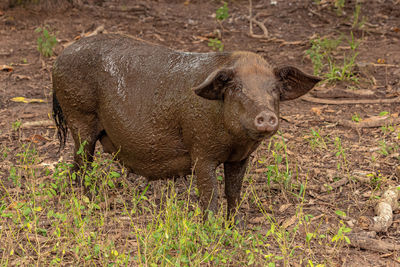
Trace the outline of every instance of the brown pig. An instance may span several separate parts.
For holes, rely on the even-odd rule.
[[[87,140],[84,150],[90,162],[98,139],[106,152],[115,153],[125,166],[133,172],[153,180],[188,175],[195,171],[202,208],[216,212],[218,208],[216,169],[223,162],[225,175],[225,189],[229,215],[234,212],[239,201],[242,181],[250,155],[264,139],[270,137],[279,129],[279,102],[294,99],[309,91],[321,79],[306,74],[294,67],[273,68],[259,55],[249,52],[198,53],[179,52],[124,36],[111,34],[83,38],[65,49],[55,62],[53,70],[53,110],[61,145],[65,145],[66,134],[69,127],[75,144],[75,166],[83,165],[81,156],[76,154],[82,141]]]

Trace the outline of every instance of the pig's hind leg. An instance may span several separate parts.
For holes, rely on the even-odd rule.
[[[119,152],[118,151],[114,145],[111,141],[106,132],[104,130],[100,133],[100,137],[99,139],[101,144],[102,144],[104,152],[112,154],[115,153]]]
[[[82,113],[81,112],[71,115],[67,118],[69,127],[74,141],[74,170],[79,170],[80,167],[84,166],[85,163],[91,163],[93,160],[93,158],[96,142],[101,136],[102,129],[98,122],[97,114],[93,113]]]

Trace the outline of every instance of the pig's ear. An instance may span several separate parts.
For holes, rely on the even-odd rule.
[[[275,68],[274,73],[280,83],[280,101],[291,100],[297,98],[305,94],[313,88],[315,84],[322,80],[317,77],[306,74],[294,67],[288,66],[284,66],[286,67]]]
[[[234,74],[234,70],[231,68],[225,68],[223,69],[219,69],[213,72],[199,85],[193,88],[194,92],[198,95],[204,98],[211,100],[222,100],[224,93],[226,89],[226,85],[233,79]]]

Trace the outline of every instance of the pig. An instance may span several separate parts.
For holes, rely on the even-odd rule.
[[[82,157],[76,153],[85,140],[84,152],[88,161],[92,161],[96,143],[99,139],[105,152],[114,153],[127,169],[150,180],[179,177],[195,173],[201,208],[216,213],[218,207],[216,168],[222,163],[224,168],[225,193],[227,200],[227,214],[235,214],[239,202],[242,182],[251,153],[266,139],[272,136],[279,128],[279,102],[297,98],[311,90],[321,79],[307,74],[292,66],[273,67],[261,56],[251,52],[225,52],[203,53],[181,52],[123,35],[103,34],[80,39],[65,49],[56,60],[52,71],[53,91],[53,114],[60,142],[60,148],[64,147],[69,128],[74,141],[74,163],[77,168],[83,164]]]

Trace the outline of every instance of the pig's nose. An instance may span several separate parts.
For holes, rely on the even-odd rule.
[[[261,132],[269,132],[276,131],[278,128],[278,119],[276,115],[272,112],[270,111],[263,111],[257,115],[254,121],[255,126],[258,131]]]

